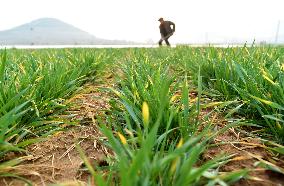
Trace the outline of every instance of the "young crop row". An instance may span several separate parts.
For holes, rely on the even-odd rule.
[[[0,53],[0,158],[8,152],[13,151],[23,151],[22,148],[37,141],[39,137],[47,136],[51,133],[58,130],[62,130],[63,120],[55,117],[67,108],[66,98],[73,94],[79,87],[94,76],[101,67],[101,56],[105,52],[100,52],[97,56],[97,52],[74,49],[75,50],[38,50],[34,51],[26,50],[1,50]]]
[[[217,168],[229,161],[230,157],[223,155],[208,161],[202,161],[202,154],[208,146],[208,144],[214,137],[228,128],[237,124],[237,122],[231,124],[216,133],[211,129],[210,120],[206,121],[210,124],[202,125],[199,119],[200,115],[200,102],[202,90],[201,83],[201,76],[199,75],[197,88],[198,94],[196,98],[190,99],[189,92],[194,87],[190,87],[186,73],[181,76],[177,76],[175,71],[172,70],[172,61],[165,59],[167,52],[172,52],[166,49],[154,51],[135,49],[127,52],[126,58],[113,67],[116,75],[116,87],[109,90],[115,95],[110,102],[112,106],[106,121],[101,123],[101,130],[108,139],[108,145],[115,153],[113,159],[108,160],[109,166],[105,167],[96,167],[96,169],[90,164],[78,145],[77,148],[91,173],[97,185],[192,185],[226,185],[238,180],[246,175],[249,170],[239,170],[229,173],[220,173]],[[164,53],[161,58],[156,58],[155,52]]]
[[[196,82],[198,77],[197,72],[200,67],[201,73],[204,88],[210,97],[223,101],[236,101],[239,103],[234,105],[235,111],[235,115],[244,118],[251,124],[262,128],[262,135],[283,144],[284,142],[284,54],[284,48],[280,47],[249,47],[246,46],[238,48],[215,48],[211,47],[203,48],[179,48],[172,57],[173,59],[179,59],[179,56],[183,56],[179,63],[178,67],[192,75],[194,81]]]
[[[251,125],[265,129],[263,136],[268,137],[283,143],[283,78],[283,61],[282,48],[249,48],[245,46],[240,48],[229,48],[225,49],[213,48],[196,48],[182,47],[174,49],[162,49],[152,50],[142,49],[129,51],[124,60],[114,68],[117,75],[117,88],[111,91],[117,96],[111,102],[112,106],[111,115],[108,120],[109,127],[101,124],[101,130],[108,138],[108,144],[115,153],[114,160],[110,160],[110,166],[104,169],[108,176],[101,176],[99,166],[96,171],[86,160],[89,169],[98,185],[120,184],[125,185],[211,185],[219,184],[224,185],[238,180],[246,175],[249,170],[240,170],[232,173],[220,174],[217,168],[228,162],[230,157],[226,156],[217,157],[209,161],[202,162],[201,156],[210,141],[218,134],[237,123],[230,124],[215,134],[210,127],[210,119],[205,126],[199,121],[201,108],[207,105],[201,105],[201,95],[220,102],[225,119],[231,116],[237,122],[241,120],[242,124]],[[189,90],[198,91],[196,99],[190,99]],[[279,148],[277,152],[284,151]]]

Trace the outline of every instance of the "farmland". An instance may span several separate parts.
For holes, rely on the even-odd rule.
[[[88,140],[75,139],[73,148],[65,152],[76,151],[84,164],[84,172],[89,174],[84,182],[89,184],[104,185],[195,185],[268,184],[283,184],[284,166],[284,48],[266,46],[260,47],[250,46],[228,48],[179,46],[175,48],[90,49],[51,49],[29,50],[10,49],[0,51],[0,160],[0,176],[9,181],[13,178],[23,180],[27,183],[33,183],[22,170],[26,162],[32,159],[29,147],[37,144],[48,143],[48,139],[55,136],[60,139],[60,135],[83,125],[99,131],[98,143],[108,149],[104,161],[104,165],[90,161],[89,152],[82,148]],[[84,103],[95,108],[83,117],[78,117],[82,108],[74,100],[90,94],[97,96],[88,97],[89,101],[97,100],[108,106],[95,107],[94,103]],[[91,144],[95,141],[91,134],[86,136]],[[46,183],[58,183],[54,177]],[[52,167],[55,160],[53,154]],[[53,167],[52,174],[56,171]]]

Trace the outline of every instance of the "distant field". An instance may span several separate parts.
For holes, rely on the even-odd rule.
[[[158,43],[153,43],[155,44],[141,44],[133,45],[135,44],[123,45],[117,45],[119,44],[113,45],[107,45],[109,44],[101,45],[0,45],[0,49],[14,49],[12,48],[19,49],[53,49],[80,48],[157,48],[159,47]],[[204,47],[218,47],[222,48],[235,47],[241,47],[244,45],[240,44],[183,44],[175,44],[171,45],[172,48],[179,47]],[[250,45],[246,46],[249,47],[250,47]]]
[[[21,151],[30,144],[37,142],[39,138],[46,137],[66,128],[66,124],[74,124],[58,118],[70,106],[67,100],[74,95],[87,83],[98,84],[111,77],[114,83],[108,90],[114,96],[110,103],[112,107],[107,113],[108,123],[102,126],[101,130],[108,139],[109,145],[116,154],[116,158],[112,160],[108,185],[111,180],[116,184],[129,185],[193,185],[232,183],[247,175],[248,170],[241,170],[225,176],[213,171],[223,164],[229,157],[219,157],[200,163],[201,155],[209,146],[212,139],[224,130],[214,130],[210,122],[211,113],[216,112],[229,123],[224,129],[241,125],[246,127],[247,133],[279,144],[276,151],[280,156],[284,154],[284,73],[284,47],[202,47],[178,46],[174,48],[90,48],[48,49],[14,49],[0,50],[0,158],[0,176],[7,173],[4,158],[7,153]],[[91,173],[98,183],[104,178],[96,172],[86,163]]]
[[[49,49],[59,49],[76,48],[157,48],[158,46],[158,44],[152,44],[154,45],[149,44],[141,45],[117,45],[109,45],[105,44],[107,45],[0,45],[0,49],[6,49],[4,48],[11,49]],[[175,47],[175,45],[171,46],[174,47]]]

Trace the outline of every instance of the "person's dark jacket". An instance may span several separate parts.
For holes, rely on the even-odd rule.
[[[160,27],[159,25],[161,35],[165,37],[170,34],[173,34],[171,33],[175,32],[175,24],[173,22],[169,21],[164,21],[164,22],[160,24]],[[172,25],[173,27],[173,28],[171,27]]]

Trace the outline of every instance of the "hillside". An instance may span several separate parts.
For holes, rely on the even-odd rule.
[[[131,44],[130,42],[124,41],[114,40],[110,40],[98,38],[82,30],[64,22],[57,19],[51,18],[42,18],[33,21],[29,23],[4,31],[0,31],[0,45],[63,45],[86,44],[95,44],[99,45],[108,44]]]

